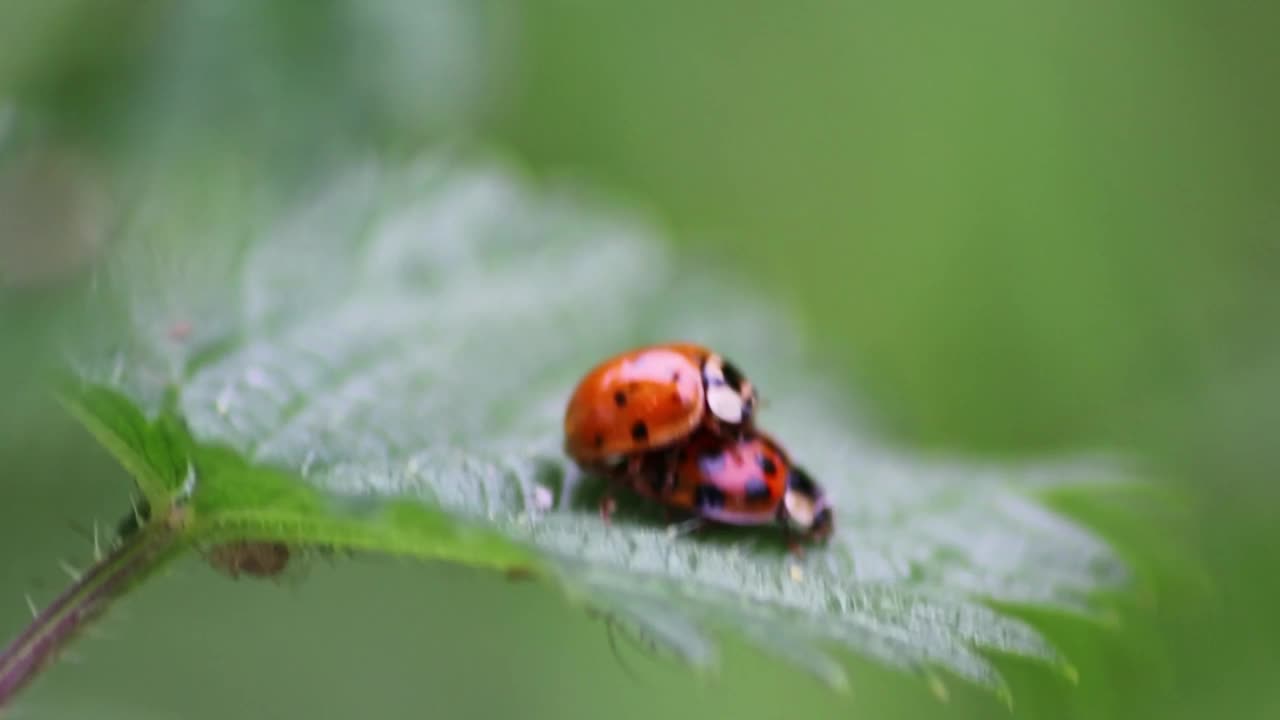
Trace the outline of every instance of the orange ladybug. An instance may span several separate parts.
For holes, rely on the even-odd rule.
[[[716,435],[736,436],[750,429],[756,401],[754,388],[737,368],[709,349],[692,343],[670,343],[632,349],[603,361],[584,376],[569,399],[564,418],[565,451],[583,469],[616,476],[622,469],[631,474],[639,470],[643,454],[670,447],[684,440],[702,426]]]
[[[833,529],[832,512],[824,492],[805,470],[793,464],[785,451],[768,435],[758,432],[740,438],[727,440],[702,430],[678,451],[674,475],[661,466],[657,455],[646,458],[647,471],[632,478],[630,485],[639,494],[674,509],[693,513],[696,517],[733,525],[763,525],[779,523],[790,533],[806,539],[824,540]]]

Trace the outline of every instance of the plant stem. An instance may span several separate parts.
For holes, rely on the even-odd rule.
[[[176,542],[182,534],[164,521],[151,523],[123,541],[109,553],[96,562],[32,620],[25,630],[0,653],[0,710],[4,707],[75,638],[85,626],[104,612],[112,600],[120,596],[137,581],[156,569],[180,545]]]

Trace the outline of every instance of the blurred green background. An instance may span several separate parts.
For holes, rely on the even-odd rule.
[[[1135,555],[1206,568],[1213,591],[1161,578],[1154,602],[1129,609],[1118,629],[1060,617],[1037,618],[1082,671],[1078,687],[1006,660],[1019,717],[1280,717],[1280,583],[1276,571],[1280,408],[1280,105],[1276,10],[1237,2],[856,3],[644,2],[279,2],[15,0],[0,7],[0,333],[0,638],[15,634],[27,618],[24,593],[46,600],[65,582],[57,560],[83,561],[89,551],[82,529],[127,509],[126,475],[40,392],[37,377],[56,360],[65,318],[136,188],[160,182],[198,197],[232,165],[287,196],[300,180],[355,154],[401,155],[446,141],[495,148],[537,175],[570,175],[634,199],[663,219],[687,261],[726,269],[797,313],[814,358],[842,376],[893,444],[1008,459],[1103,447],[1143,457],[1149,475],[1186,493],[1188,512],[1174,518],[1152,509],[1151,532],[1120,537]],[[564,606],[553,592],[455,568],[372,561],[315,562],[284,586],[223,580],[193,558],[134,596],[21,700],[24,717],[164,718],[347,717],[991,717],[1005,712],[992,698],[960,687],[941,705],[914,679],[858,664],[851,697],[832,697],[807,678],[730,645],[721,677],[709,681],[623,645],[630,675],[610,651],[603,626]]]

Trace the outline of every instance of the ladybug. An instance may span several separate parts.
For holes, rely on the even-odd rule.
[[[659,502],[669,508],[690,512],[697,518],[733,525],[763,525],[779,523],[791,534],[804,539],[821,540],[829,536],[833,528],[832,511],[823,490],[804,469],[794,464],[783,449],[768,435],[758,432],[740,438],[727,440],[701,430],[678,452],[674,474],[661,467],[646,467],[649,471],[633,478],[630,485],[639,494]],[[659,458],[650,455],[649,463],[660,462]]]
[[[625,469],[627,474],[638,472],[643,454],[673,446],[687,439],[697,428],[704,428],[717,435],[738,436],[750,430],[756,399],[754,388],[738,369],[715,352],[693,343],[669,343],[636,348],[605,360],[584,375],[570,398],[564,417],[565,452],[584,469],[615,476]]]

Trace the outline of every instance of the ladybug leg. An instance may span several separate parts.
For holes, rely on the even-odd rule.
[[[602,522],[607,526],[611,524],[611,520],[612,516],[617,509],[617,503],[611,492],[607,492],[601,499],[599,505],[599,510]]]
[[[663,453],[660,472],[662,492],[667,493],[674,489],[676,481],[676,472],[680,449],[673,447]]]
[[[675,537],[692,534],[705,527],[706,523],[705,519],[699,516],[696,516],[674,524],[667,525],[667,532],[671,537]]]
[[[804,553],[804,546],[802,542],[802,538],[789,528],[784,528],[784,535],[786,544],[789,552],[794,558],[799,559],[803,557]]]
[[[663,519],[668,531],[673,534],[682,534],[695,531],[700,523],[702,519],[698,517],[689,518],[669,507],[663,507],[663,513],[664,517]]]

